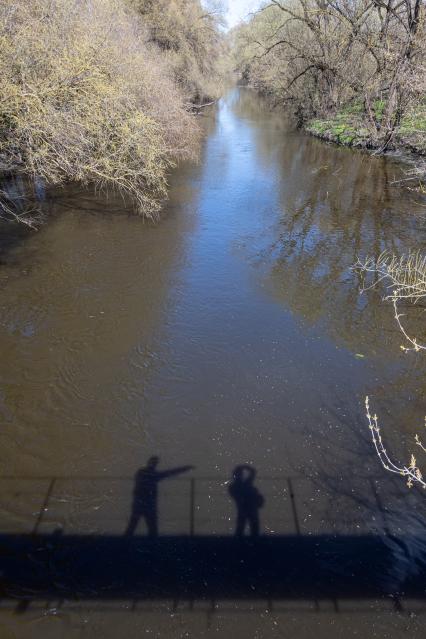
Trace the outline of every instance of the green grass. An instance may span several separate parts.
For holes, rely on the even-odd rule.
[[[319,133],[325,133],[328,129],[330,124],[326,121],[316,120],[312,120],[308,125],[308,129]]]
[[[400,128],[401,132],[408,133],[421,133],[426,134],[426,109],[419,109],[406,115],[403,119]]]
[[[403,118],[399,131],[399,137],[402,142],[409,145],[422,153],[426,153],[426,106],[422,106],[410,112]]]
[[[358,115],[363,113],[364,109],[363,105],[361,101],[357,101],[346,105],[345,106],[341,108],[340,113],[341,115],[346,116]]]
[[[310,122],[307,127],[308,131],[315,135],[329,139],[341,144],[349,146],[357,144],[362,144],[368,136],[368,132],[362,125],[362,121],[359,116],[358,106],[351,105],[350,110],[346,109],[341,111],[331,119],[323,120],[316,119]]]
[[[311,134],[348,146],[364,146],[370,141],[370,133],[363,119],[363,109],[362,104],[358,102],[346,106],[333,116],[326,119],[316,119],[309,122],[306,128]],[[422,153],[426,153],[426,103],[413,110],[404,116],[396,138],[401,146],[407,146]],[[386,104],[383,100],[376,100],[373,106],[378,121],[382,120]]]
[[[376,117],[378,122],[381,122],[385,108],[386,104],[384,100],[376,100],[373,105],[374,111]]]

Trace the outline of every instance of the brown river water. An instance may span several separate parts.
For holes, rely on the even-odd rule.
[[[42,204],[50,219],[38,232],[2,236],[0,252],[0,638],[198,637],[245,638],[423,637],[426,626],[426,496],[383,470],[373,451],[364,408],[365,394],[380,418],[389,452],[405,464],[425,421],[425,357],[399,349],[403,341],[390,308],[375,290],[359,295],[359,277],[351,268],[357,259],[389,249],[398,254],[425,248],[425,200],[395,183],[403,177],[403,166],[392,159],[331,146],[296,131],[281,113],[273,112],[250,89],[234,89],[200,119],[206,133],[199,164],[183,164],[170,175],[170,196],[159,223],[151,224],[130,213],[120,199],[74,186],[45,194]],[[249,525],[246,538],[234,537],[238,502]],[[255,469],[243,471],[246,488],[238,488],[239,465]],[[415,317],[412,328],[422,332],[422,317]],[[145,470],[152,455],[160,460]],[[145,469],[135,485],[135,472]]]

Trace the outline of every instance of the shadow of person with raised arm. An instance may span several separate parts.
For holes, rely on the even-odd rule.
[[[193,466],[188,465],[162,471],[158,471],[157,468],[159,461],[159,457],[153,456],[148,461],[146,466],[138,470],[135,476],[135,482],[133,494],[133,501],[132,510],[128,526],[125,533],[126,536],[132,536],[134,533],[141,518],[145,520],[149,537],[158,537],[158,483],[162,480],[191,470]]]
[[[251,537],[255,537],[259,536],[260,529],[259,510],[264,504],[264,498],[258,490],[254,483],[256,475],[256,471],[251,465],[238,465],[233,472],[233,478],[229,486],[229,493],[235,502],[237,509],[237,517],[235,534],[238,538],[243,536],[247,525],[248,525]]]

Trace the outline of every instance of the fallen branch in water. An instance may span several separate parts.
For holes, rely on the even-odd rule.
[[[214,100],[209,102],[196,105],[196,104],[191,105],[191,110],[194,111],[198,111],[206,107],[214,105],[216,102],[216,100]]]
[[[25,225],[32,229],[38,228],[41,223],[41,216],[40,212],[36,207],[32,207],[28,205],[21,206],[21,201],[25,201],[25,197],[19,197],[11,198],[6,191],[0,189],[0,221],[15,222]]]
[[[426,160],[419,160],[416,165],[408,170],[405,177],[399,180],[395,180],[391,183],[394,185],[404,185],[409,188],[409,190],[415,191],[424,194],[426,193]],[[414,182],[414,186],[410,184]]]

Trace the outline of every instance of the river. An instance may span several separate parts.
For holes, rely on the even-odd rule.
[[[10,536],[55,534],[119,538],[125,531],[131,512],[134,473],[156,455],[160,471],[188,465],[192,467],[160,483],[156,517],[160,536],[227,539],[235,530],[235,508],[228,490],[234,468],[245,463],[256,469],[255,483],[265,502],[259,510],[261,533],[282,540],[286,534],[305,539],[323,535],[372,538],[389,554],[382,569],[363,564],[367,580],[379,583],[382,597],[351,590],[341,611],[334,595],[301,588],[298,596],[273,596],[275,604],[230,593],[225,579],[220,594],[196,596],[169,593],[135,609],[126,588],[107,605],[99,589],[78,607],[71,594],[84,586],[68,587],[70,603],[63,595],[36,597],[34,584],[7,585],[0,613],[0,637],[141,637],[144,631],[155,637],[296,637],[385,636],[421,636],[421,614],[426,609],[418,592],[404,614],[394,605],[395,595],[423,564],[426,551],[425,496],[386,474],[373,452],[364,407],[366,393],[380,418],[388,449],[406,463],[426,414],[424,356],[401,351],[403,341],[390,308],[375,290],[359,295],[359,277],[351,268],[357,259],[389,249],[399,254],[425,247],[424,200],[397,184],[404,170],[395,160],[328,145],[305,135],[248,89],[234,89],[199,119],[206,134],[199,163],[183,164],[170,175],[170,196],[156,225],[131,214],[119,198],[74,186],[48,193],[42,205],[51,218],[42,228],[4,246],[0,258],[0,492],[1,534]],[[328,556],[327,576],[338,581],[348,568],[332,553]],[[17,616],[14,597],[28,602]],[[139,521],[138,535],[145,534],[145,521]]]

